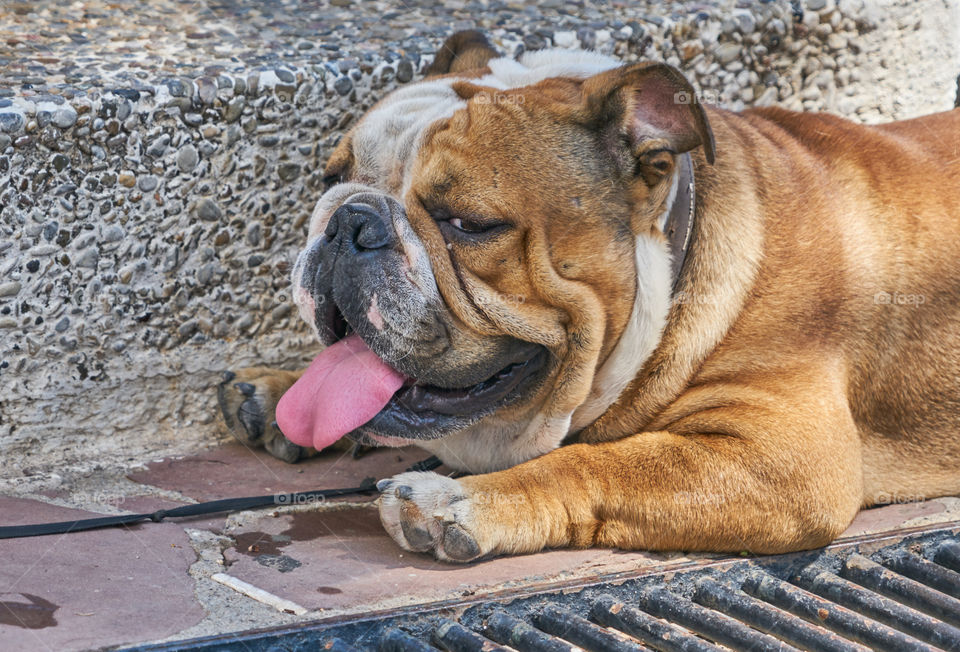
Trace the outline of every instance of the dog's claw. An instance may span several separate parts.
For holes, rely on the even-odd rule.
[[[252,384],[244,382],[236,383],[235,382],[234,387],[239,391],[246,397],[251,397],[256,393],[256,388]]]
[[[237,417],[247,433],[251,443],[255,443],[261,439],[264,433],[264,422],[262,413],[259,404],[253,399],[247,399],[240,407],[237,413]]]
[[[433,538],[431,534],[428,530],[416,526],[404,520],[401,524],[402,530],[408,544],[413,550],[420,552],[430,551],[433,546]]]
[[[443,547],[444,551],[449,558],[455,561],[466,562],[474,559],[481,554],[481,550],[475,538],[471,535],[459,525],[453,523],[445,528],[443,540]]]

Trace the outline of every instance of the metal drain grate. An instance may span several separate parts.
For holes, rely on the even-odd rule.
[[[575,586],[531,587],[512,596],[499,595],[469,603],[447,603],[301,627],[139,648],[145,650],[268,650],[272,652],[325,649],[330,651],[373,650],[411,652],[442,649],[457,652],[496,650],[555,652],[583,649],[600,652],[661,651],[770,650],[859,651],[960,650],[960,523],[920,531],[846,541],[818,551],[760,558],[706,561],[634,576],[598,577]]]

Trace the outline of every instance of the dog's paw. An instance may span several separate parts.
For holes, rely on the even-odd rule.
[[[286,462],[292,463],[313,453],[313,449],[301,447],[287,440],[277,426],[275,419],[275,407],[281,396],[296,381],[297,373],[261,367],[253,367],[236,371],[226,371],[218,388],[218,401],[222,417],[227,427],[234,436],[247,445],[262,446],[272,455]]]
[[[381,492],[379,507],[381,522],[393,539],[404,549],[419,552],[432,552],[437,558],[445,561],[464,562],[471,561],[491,551],[479,536],[470,491],[457,480],[431,472],[407,472],[379,482],[377,487]]]

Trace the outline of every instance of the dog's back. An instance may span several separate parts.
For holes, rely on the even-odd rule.
[[[897,500],[922,499],[960,490],[960,109],[876,127],[876,131],[896,140],[902,146],[900,160],[885,161],[884,168],[900,174],[883,195],[887,208],[883,215],[901,236],[894,241],[880,243],[895,262],[885,277],[888,287],[875,297],[877,307],[873,327],[881,346],[862,351],[860,375],[852,380],[861,385],[854,394],[861,402],[853,406],[865,436],[865,471],[874,470],[875,477],[865,477],[866,485]],[[887,223],[876,224],[879,238],[889,232]]]
[[[960,492],[960,109],[878,126],[864,126],[827,114],[804,114],[775,109],[757,109],[742,114],[782,151],[791,151],[791,174],[764,180],[774,202],[803,202],[805,224],[782,219],[776,210],[766,210],[767,254],[782,261],[767,260],[765,284],[793,283],[812,291],[800,293],[806,307],[784,307],[780,316],[803,314],[807,318],[806,331],[841,348],[846,367],[848,404],[863,441],[865,503],[916,499]],[[766,319],[779,313],[764,305]]]

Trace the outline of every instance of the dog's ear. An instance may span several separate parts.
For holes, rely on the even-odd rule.
[[[680,72],[665,64],[648,62],[624,66],[598,74],[584,81],[581,119],[606,132],[610,147],[618,150],[625,144],[629,152],[616,151],[620,155],[626,154],[643,163],[650,157],[652,166],[644,176],[657,175],[658,170],[666,172],[662,153],[680,154],[702,146],[707,161],[712,164],[714,160],[714,138],[704,110],[692,86]]]
[[[426,71],[426,77],[482,69],[489,60],[500,56],[489,42],[484,34],[475,30],[464,30],[456,33],[449,37],[437,53],[433,62]]]

